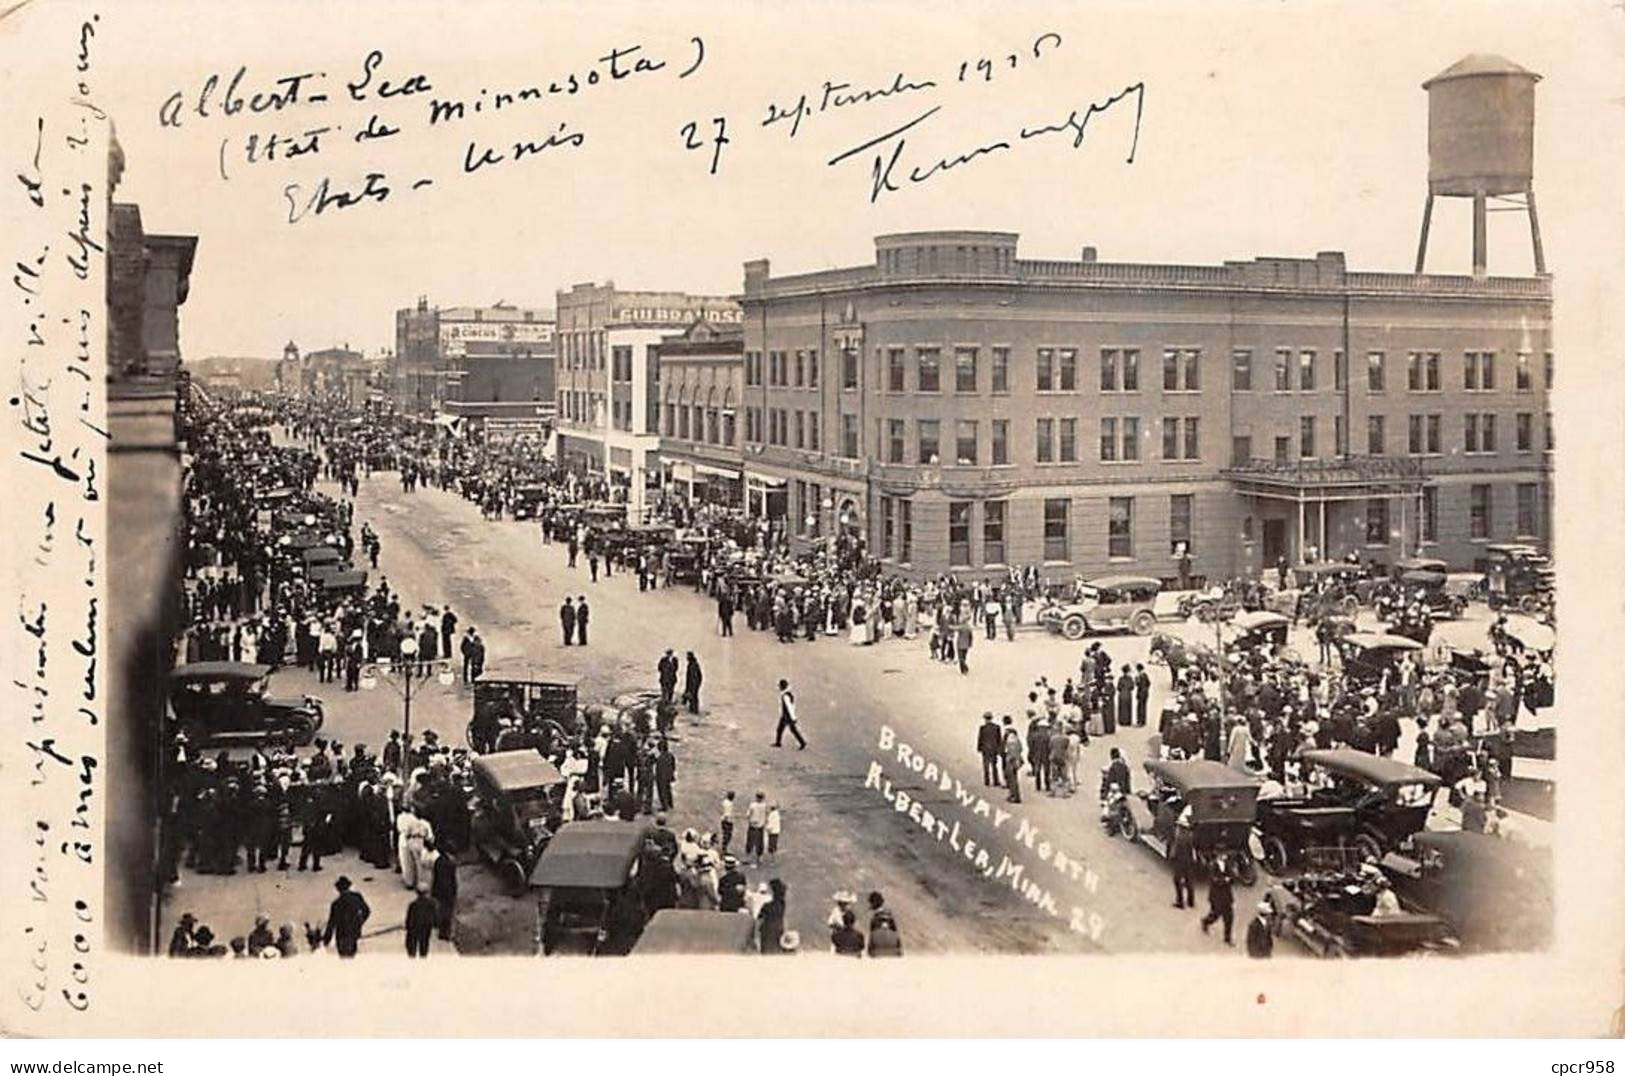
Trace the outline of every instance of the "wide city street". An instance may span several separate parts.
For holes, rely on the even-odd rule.
[[[656,686],[655,662],[667,647],[694,651],[703,667],[702,715],[678,719],[675,829],[715,830],[720,797],[732,788],[742,808],[759,789],[783,808],[784,836],[776,859],[747,871],[751,887],[776,876],[789,883],[788,926],[809,939],[822,939],[833,892],[880,890],[897,913],[906,951],[1214,952],[1224,943],[1198,929],[1199,912],[1173,908],[1170,867],[1147,848],[1105,835],[1099,823],[1096,786],[1110,747],[1121,748],[1137,780],[1168,682],[1167,668],[1148,664],[1153,683],[1148,726],[1095,738],[1085,750],[1077,795],[1055,798],[1026,787],[1019,806],[983,784],[974,736],[983,711],[1013,715],[1024,730],[1027,694],[1041,675],[1057,687],[1076,672],[1083,646],[1028,628],[1011,641],[976,638],[967,675],[930,659],[924,637],[860,647],[832,637],[786,645],[737,618],[734,638],[720,637],[713,602],[685,586],[639,593],[635,576],[618,573],[591,583],[585,557],[572,571],[562,545],[543,543],[533,523],[484,520],[476,504],[432,488],[403,494],[396,473],[383,471],[361,481],[354,524],[370,523],[383,542],[379,570],[409,607],[448,604],[487,639],[490,669],[511,667],[580,677],[583,706]],[[349,870],[376,906],[368,934],[397,932],[407,895],[399,882],[344,855],[322,875],[190,876],[169,913],[218,905],[242,915],[244,888],[259,890],[253,903],[277,920],[320,920],[336,870]],[[458,948],[464,952],[529,952],[535,906],[506,892],[484,865],[469,860],[463,868],[464,899],[458,911]],[[275,691],[318,693],[327,703],[326,736],[377,748],[404,718],[399,687],[384,678],[372,690],[350,693],[292,668],[276,674]],[[468,689],[430,679],[413,691],[413,727],[461,744],[472,707]],[[772,745],[780,676],[796,691],[807,750]],[[566,595],[586,595],[592,609],[590,646],[562,647],[556,609]],[[1476,605],[1467,619],[1440,624],[1440,638],[1483,646],[1486,612]],[[1147,661],[1148,639],[1129,635],[1102,637],[1115,665]],[[1211,639],[1212,627],[1192,622],[1160,627],[1193,639]],[[1313,639],[1298,630],[1292,644],[1312,657]],[[1251,900],[1243,889],[1237,916],[1250,914]]]

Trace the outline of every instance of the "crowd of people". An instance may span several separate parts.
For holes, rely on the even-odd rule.
[[[411,608],[385,579],[345,591],[323,588],[280,545],[282,499],[344,559],[378,564],[379,538],[365,522],[354,542],[352,505],[312,491],[321,476],[355,497],[360,480],[381,469],[397,470],[404,496],[427,485],[477,502],[486,518],[533,518],[545,541],[566,544],[571,568],[584,554],[590,574],[635,573],[643,591],[678,582],[674,549],[609,540],[621,527],[583,505],[624,503],[624,489],[562,469],[534,443],[462,440],[381,416],[288,400],[277,413],[294,443],[276,445],[263,427],[217,414],[193,445],[186,490],[187,561],[185,659],[294,663],[353,690],[370,665],[407,662],[420,673],[477,679],[485,662],[484,640],[448,606]],[[1523,647],[1505,631],[1504,616],[1490,632],[1494,656],[1477,669],[1436,665],[1409,654],[1376,680],[1343,669],[1328,631],[1315,664],[1268,643],[1229,649],[1225,660],[1178,663],[1159,713],[1149,714],[1151,678],[1143,663],[1115,662],[1099,641],[1088,646],[1077,674],[1055,687],[1042,678],[1010,714],[985,713],[976,740],[985,782],[1020,803],[1023,788],[1065,799],[1083,787],[1082,752],[1091,740],[1155,722],[1151,750],[1168,758],[1206,758],[1260,775],[1267,795],[1295,795],[1307,780],[1298,759],[1307,748],[1348,746],[1392,757],[1412,725],[1415,764],[1441,776],[1468,827],[1492,833],[1502,824],[1498,787],[1509,775],[1517,714],[1551,704],[1551,654]],[[393,734],[380,750],[317,740],[309,754],[266,748],[238,761],[194,753],[181,733],[172,745],[170,825],[165,827],[168,878],[178,882],[180,863],[206,873],[321,868],[321,858],[349,848],[435,902],[435,925],[452,922],[455,903],[423,881],[427,848],[449,862],[470,843],[470,753],[426,732],[414,743]],[[793,548],[781,524],[716,506],[660,501],[654,518],[680,528],[695,558],[683,574],[716,605],[719,634],[732,635],[736,616],[785,644],[834,637],[858,646],[925,639],[930,656],[965,675],[975,640],[1009,639],[1066,589],[1028,566],[994,579],[906,579],[888,574],[847,531]],[[782,919],[787,888],[777,877],[750,888],[743,870],[773,865],[783,836],[783,811],[761,794],[738,810],[747,831],[738,855],[732,848],[735,802],[726,797],[716,833],[668,830],[677,766],[670,733],[679,704],[697,714],[703,674],[693,653],[666,652],[657,663],[658,702],[619,710],[587,707],[574,731],[540,728],[521,712],[479,712],[469,737],[476,750],[539,749],[556,763],[567,784],[547,827],[598,817],[655,818],[638,885],[641,916],[669,906],[751,913],[760,952],[791,951]],[[833,952],[901,952],[895,920],[872,893],[867,938],[852,899],[838,900],[828,924]],[[1395,592],[1379,612],[1399,631],[1427,642],[1432,621],[1425,601]],[[565,645],[587,645],[591,608],[583,595],[558,610]],[[1132,791],[1132,770],[1115,746],[1101,772],[1100,801]],[[781,682],[780,742],[786,730],[805,746]],[[185,952],[220,947],[189,923]],[[250,956],[268,949],[258,925],[241,940]],[[1254,603],[1267,598],[1262,581],[1250,581]]]

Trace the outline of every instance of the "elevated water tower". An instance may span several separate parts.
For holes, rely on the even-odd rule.
[[[1423,273],[1434,197],[1472,198],[1473,210],[1473,275],[1485,276],[1487,261],[1487,212],[1514,211],[1528,212],[1536,274],[1546,273],[1532,184],[1534,89],[1540,76],[1498,56],[1473,53],[1421,85],[1429,96],[1429,187],[1422,220],[1416,270]],[[1501,204],[1490,208],[1491,199]]]

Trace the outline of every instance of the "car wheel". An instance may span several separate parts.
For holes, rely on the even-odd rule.
[[[1120,819],[1119,830],[1124,839],[1130,842],[1138,842],[1140,835],[1140,829],[1138,823],[1130,809],[1125,808]]]
[[[1263,839],[1261,862],[1265,869],[1273,875],[1279,876],[1287,870],[1290,862],[1289,852],[1283,840],[1277,837],[1268,837]]]
[[[1348,595],[1343,598],[1340,603],[1340,608],[1343,615],[1352,618],[1357,614],[1359,606],[1358,598],[1353,595]]]
[[[512,858],[503,860],[499,867],[500,876],[512,895],[516,897],[522,897],[526,894],[528,887],[528,877],[523,864]]]
[[[307,719],[296,719],[289,724],[286,735],[286,739],[291,745],[301,747],[310,745],[315,739],[315,725]]]
[[[1539,596],[1532,594],[1528,594],[1519,599],[1518,605],[1518,609],[1525,614],[1534,614],[1539,610],[1541,603]]]
[[[1355,835],[1350,842],[1350,846],[1359,857],[1362,862],[1371,861],[1380,861],[1384,854],[1382,844],[1376,836],[1368,832],[1362,832]]]
[[[1134,615],[1130,622],[1131,628],[1136,635],[1147,636],[1151,634],[1155,627],[1156,621],[1155,615],[1150,610],[1141,610]]]
[[[1072,617],[1065,620],[1062,625],[1062,634],[1069,640],[1076,641],[1081,639],[1085,636],[1087,629],[1086,621],[1081,617]]]

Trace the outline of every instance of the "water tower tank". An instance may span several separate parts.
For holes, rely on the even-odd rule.
[[[1435,195],[1458,196],[1478,194],[1495,195],[1526,192],[1532,185],[1534,87],[1540,76],[1498,56],[1474,53],[1422,84],[1429,96],[1429,190]]]

